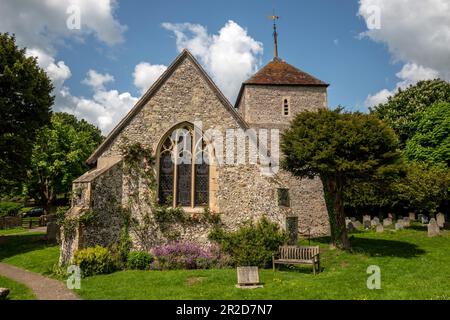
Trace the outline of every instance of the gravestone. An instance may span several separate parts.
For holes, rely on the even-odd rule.
[[[356,229],[360,229],[362,226],[361,222],[360,221],[357,221],[353,222],[353,224]]]
[[[436,221],[438,225],[440,228],[444,228],[445,222],[445,218],[444,214],[440,213],[439,212],[436,216]]]
[[[389,213],[388,216],[388,218],[392,219],[390,220],[395,220],[395,214],[391,213]]]
[[[384,232],[384,228],[383,225],[379,224],[376,226],[376,232],[378,233],[382,233]]]
[[[383,226],[386,227],[391,226],[392,224],[392,220],[391,218],[387,218],[383,220]]]
[[[365,220],[364,223],[364,229],[366,230],[371,229],[372,225],[371,226],[371,221],[369,220]]]
[[[379,225],[379,221],[378,221],[374,219],[371,221],[371,227],[377,227],[375,226]]]
[[[52,242],[56,242],[57,238],[57,232],[58,230],[56,222],[52,221],[47,223],[47,241]]]
[[[10,290],[6,288],[0,288],[0,300],[6,300],[6,299],[10,292]]]
[[[403,222],[402,221],[404,220],[398,220],[396,224],[395,222],[395,230],[403,230],[404,228]]]
[[[372,220],[372,221],[376,221],[378,225],[380,223],[380,219],[378,217],[374,217]]]
[[[349,222],[350,224],[351,220],[351,219],[347,217],[345,219],[345,225],[347,226]]]
[[[371,222],[369,221],[371,221],[371,216],[369,215],[364,215],[363,218],[363,223],[367,221]]]
[[[356,230],[356,229],[353,222],[351,220],[347,225],[347,230],[350,232],[352,232]]]
[[[440,234],[440,230],[438,225],[435,219],[433,218],[432,218],[429,223],[428,226],[428,237],[434,237],[439,235]]]
[[[261,288],[264,287],[260,284],[259,277],[259,272],[258,267],[237,267],[237,283],[236,288],[249,289]]]
[[[409,227],[411,225],[411,221],[409,217],[404,217],[403,219],[403,223],[404,227]]]
[[[415,221],[416,217],[415,213],[411,212],[410,214],[409,212],[409,217],[410,221]]]
[[[357,219],[354,217],[350,217],[350,219],[352,222],[356,222]]]

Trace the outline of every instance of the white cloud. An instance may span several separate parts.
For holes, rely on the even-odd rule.
[[[54,44],[64,40],[64,38],[73,37],[82,40],[84,36],[93,34],[101,41],[111,45],[119,43],[123,41],[123,34],[127,27],[122,25],[114,18],[114,11],[116,7],[116,0],[73,0],[69,1],[49,0],[44,1],[40,0],[16,1],[18,0],[2,0],[0,3],[0,30],[12,32],[16,34],[19,44],[31,47],[45,48],[49,51],[54,51]],[[72,30],[67,27],[67,21],[71,15],[66,12],[71,5],[78,6],[80,13],[80,18],[81,26],[80,30]]]
[[[182,51],[185,48],[189,49],[198,59],[231,102],[234,102],[241,84],[257,70],[260,64],[260,59],[263,52],[263,45],[248,35],[246,30],[236,23],[230,20],[219,30],[218,34],[210,35],[205,27],[199,24],[181,23],[174,24],[170,23],[163,23],[163,27],[175,33],[178,51]]]
[[[404,89],[413,84],[421,80],[425,80],[434,79],[438,78],[439,74],[438,72],[432,69],[419,66],[413,63],[408,63],[403,66],[401,71],[395,75],[401,80],[397,84],[395,89],[392,90],[384,89],[373,95],[369,95],[364,103],[368,107],[372,107],[377,105],[381,103],[385,103],[388,99],[388,97],[393,95],[400,89]]]
[[[107,73],[105,74],[101,74],[96,71],[92,69],[88,71],[87,76],[82,82],[82,83],[87,85],[91,87],[95,90],[99,90],[104,89],[104,85],[107,83],[112,82],[114,81],[114,77]]]
[[[135,86],[139,89],[142,94],[146,92],[150,87],[162,74],[168,67],[164,65],[153,65],[147,62],[142,62],[135,66],[135,70],[133,74],[134,82]]]
[[[37,48],[33,48],[31,49],[27,49],[26,54],[28,56],[32,56],[37,58],[37,61],[40,67],[45,70],[49,77],[52,81],[57,92],[63,85],[64,81],[71,77],[71,72],[70,68],[66,65],[64,61],[60,61],[56,63],[54,58],[50,55],[43,51]]]
[[[450,2],[446,0],[360,0],[359,14],[367,22],[371,21],[374,6],[380,8],[381,20],[380,29],[370,29],[361,34],[362,37],[368,37],[374,41],[386,44],[395,62],[405,62],[404,68],[396,75],[401,79],[394,90],[383,89],[378,93],[367,98],[366,103],[371,103],[372,99],[376,101],[385,99],[387,92],[394,93],[398,89],[422,80],[440,77],[450,81],[450,24]]]

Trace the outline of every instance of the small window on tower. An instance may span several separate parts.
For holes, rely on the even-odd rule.
[[[289,107],[289,103],[288,99],[284,99],[283,106],[283,112],[284,116],[289,116],[290,112]]]

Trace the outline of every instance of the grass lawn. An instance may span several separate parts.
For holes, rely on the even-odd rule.
[[[281,271],[261,270],[260,277],[264,285],[264,289],[248,290],[241,290],[234,287],[236,280],[236,270],[150,271],[123,271],[108,275],[90,277],[82,280],[80,294],[84,299],[450,299],[450,232],[446,230],[443,236],[435,238],[428,238],[424,227],[417,225],[410,229],[396,232],[390,231],[380,234],[373,232],[364,232],[353,234],[352,243],[355,253],[331,250],[325,240],[316,242],[321,248],[324,272],[316,276],[312,275],[310,267],[286,268]],[[366,284],[368,276],[366,268],[374,264],[381,268],[381,290],[368,290]]]
[[[125,271],[82,279],[81,290],[76,291],[83,299],[446,299],[450,299],[450,231],[444,231],[442,236],[428,239],[425,226],[415,225],[409,229],[397,232],[389,231],[379,234],[371,231],[352,234],[353,253],[330,249],[325,239],[319,239],[313,243],[321,245],[321,252],[323,272],[316,276],[312,275],[311,267],[285,268],[275,273],[271,270],[261,270],[260,277],[264,285],[264,289],[248,290],[235,289],[236,273],[234,269],[215,270],[139,271]],[[58,258],[58,247],[35,242],[23,241],[29,235],[13,236],[15,245],[13,250],[8,244],[5,251],[0,243],[0,260],[38,272],[48,273]],[[369,276],[366,272],[370,265],[378,265],[381,270],[381,290],[367,290],[366,281]]]
[[[27,287],[21,284],[7,278],[0,276],[0,287],[6,288],[10,289],[10,292],[8,296],[8,300],[32,300],[36,299],[36,298],[31,290]]]
[[[14,265],[28,270],[47,275],[52,275],[53,266],[58,262],[59,256],[59,246],[54,244],[48,245],[44,237],[45,233],[34,232],[23,234],[6,236],[0,239],[0,261],[6,263]]]
[[[13,234],[18,233],[23,233],[28,231],[27,229],[20,227],[16,227],[18,228],[4,229],[0,230],[0,236]]]

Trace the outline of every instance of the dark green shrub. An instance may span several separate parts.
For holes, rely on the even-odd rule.
[[[97,246],[93,248],[88,248],[77,251],[74,256],[74,261],[75,265],[79,266],[81,270],[83,277],[86,277],[99,274],[105,274],[113,272],[115,268],[113,258],[111,254],[108,249],[100,246]]]
[[[127,268],[129,269],[138,270],[146,270],[150,268],[150,265],[153,261],[153,257],[148,253],[144,251],[133,251],[128,254],[127,264]]]
[[[16,216],[23,207],[23,205],[18,203],[10,202],[0,202],[0,217],[7,216]]]
[[[278,224],[270,222],[267,218],[263,217],[257,224],[249,223],[235,232],[226,232],[222,229],[216,228],[209,234],[209,239],[218,242],[224,252],[228,253],[232,257],[233,261],[236,266],[250,266],[267,267],[271,265],[272,255],[277,251],[279,246],[283,245],[287,240],[286,234],[279,228]]]

